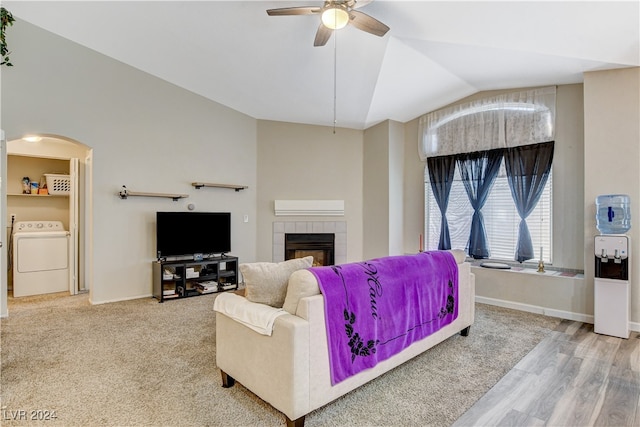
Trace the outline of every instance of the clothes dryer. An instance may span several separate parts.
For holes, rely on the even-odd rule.
[[[69,243],[70,233],[64,229],[62,222],[58,221],[23,221],[15,223],[13,239],[13,296],[16,297],[68,291],[70,282],[69,271]]]

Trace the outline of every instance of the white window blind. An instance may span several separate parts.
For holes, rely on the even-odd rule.
[[[520,220],[508,183],[504,161],[502,161],[499,174],[495,181],[487,200],[481,212],[483,216],[490,254],[490,259],[514,261]],[[457,167],[456,166],[446,214],[449,227],[452,248],[467,250],[473,210],[470,203]],[[536,208],[527,219],[536,259],[540,259],[541,250],[545,263],[551,264],[553,256],[552,251],[552,170]],[[426,250],[437,250],[440,236],[441,216],[439,208],[432,192],[427,168],[425,168],[425,246]]]

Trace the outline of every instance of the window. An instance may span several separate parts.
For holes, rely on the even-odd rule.
[[[520,220],[511,193],[503,160],[497,177],[482,211],[491,259],[509,261],[514,261]],[[451,243],[451,248],[467,249],[473,212],[459,172],[456,166],[446,214],[449,226]],[[540,252],[545,263],[552,263],[552,170],[536,207],[526,220],[531,236],[536,258],[540,260]],[[432,191],[427,168],[425,166],[425,250],[437,250],[440,236],[441,215]]]
[[[552,186],[551,169],[555,139],[555,119],[556,87],[548,87],[522,91],[511,92],[450,106],[427,114],[419,120],[419,158],[427,163],[425,175],[425,248],[436,249],[438,245],[463,249],[474,257],[501,260],[535,261],[541,258],[550,264],[552,260],[551,190]],[[449,235],[440,239],[441,215],[429,181],[429,171],[433,177],[438,200],[443,201],[449,196],[446,213]],[[475,205],[481,206],[482,222],[474,215],[464,187],[467,183]],[[519,235],[521,219],[517,211],[527,215],[526,225],[529,235]],[[456,163],[452,169],[452,158]]]

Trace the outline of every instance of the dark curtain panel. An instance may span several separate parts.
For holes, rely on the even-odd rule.
[[[475,259],[489,258],[490,253],[488,247],[483,217],[480,211],[484,205],[491,188],[499,171],[500,165],[502,158],[503,149],[498,149],[479,152],[459,154],[456,158],[465,189],[474,210],[470,234],[468,250],[468,254]]]
[[[552,164],[554,148],[554,141],[544,143],[515,147],[506,149],[504,154],[506,171],[511,192],[520,217],[519,232],[515,256],[515,260],[521,262],[534,258],[534,251],[529,230],[527,225],[526,220],[537,204],[547,181]]]
[[[441,228],[438,249],[442,250],[451,249],[451,245],[449,229],[446,214],[449,199],[450,191],[452,185],[455,165],[455,156],[442,156],[440,157],[431,157],[427,159],[427,164],[431,187],[435,198],[441,213]]]

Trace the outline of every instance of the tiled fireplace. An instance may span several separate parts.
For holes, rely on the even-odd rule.
[[[303,257],[309,255],[314,255],[314,265],[334,265],[346,263],[346,221],[280,221],[273,223],[273,245],[272,254],[273,262],[280,262],[287,259]]]

